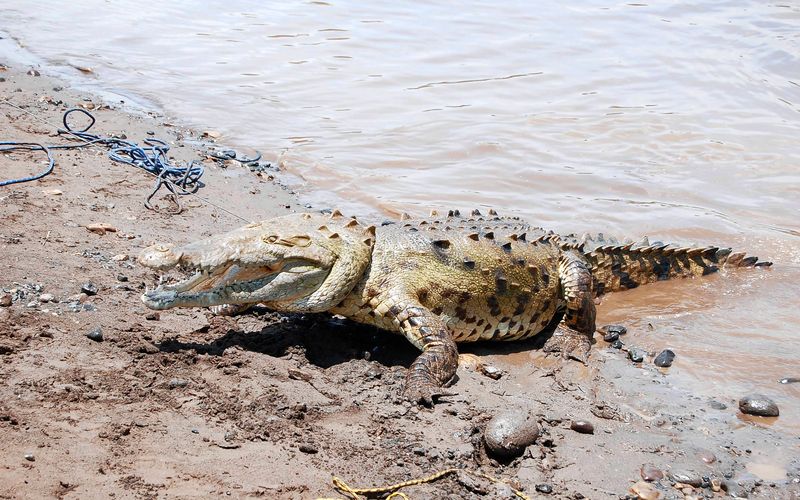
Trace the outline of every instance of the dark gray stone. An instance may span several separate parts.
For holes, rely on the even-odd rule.
[[[621,325],[607,325],[601,328],[604,334],[614,333],[618,336],[627,334],[627,328]]]
[[[643,361],[647,353],[643,350],[635,347],[631,347],[628,351],[628,355],[629,359],[636,363],[644,362]]]
[[[101,342],[105,339],[103,337],[102,328],[99,326],[94,328],[91,331],[86,334],[86,337],[96,342]]]
[[[617,341],[619,338],[619,333],[616,331],[612,331],[610,332],[606,332],[603,337],[603,340],[610,343]]]
[[[517,410],[498,414],[489,421],[486,427],[484,438],[488,451],[495,456],[505,458],[510,458],[521,455],[527,446],[534,443],[540,434],[539,426],[535,418],[526,411]]]
[[[97,294],[98,293],[98,289],[96,285],[92,282],[88,282],[83,284],[81,288],[81,292],[85,293],[88,296],[93,296]]]
[[[760,394],[753,394],[744,397],[739,400],[739,408],[742,413],[753,415],[771,417],[775,417],[779,416],[779,409],[776,403],[764,395]]]
[[[675,354],[671,349],[666,349],[659,353],[653,361],[656,366],[663,367],[669,367],[673,362],[675,358]]]

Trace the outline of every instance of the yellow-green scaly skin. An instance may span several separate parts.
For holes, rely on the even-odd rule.
[[[492,210],[485,217],[475,210],[469,217],[452,210],[446,216],[397,222],[376,228],[335,212],[331,214],[295,214],[255,223],[219,236],[178,247],[155,245],[144,250],[138,262],[160,271],[178,267],[197,270],[196,276],[180,285],[164,285],[141,296],[150,308],[213,306],[240,309],[259,303],[279,312],[329,312],[404,335],[423,352],[410,367],[405,389],[406,396],[414,401],[430,404],[455,373],[458,362],[456,342],[509,341],[532,337],[564,317],[543,348],[586,361],[595,328],[594,298],[610,291],[625,289],[660,280],[708,274],[722,267],[767,266],[771,264],[717,247],[678,248],[646,241],[626,245],[601,237],[579,239],[533,228],[516,218],[498,217]]]

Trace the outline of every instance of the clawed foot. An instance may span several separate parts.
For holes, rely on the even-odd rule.
[[[403,397],[414,404],[427,407],[432,407],[435,401],[442,397],[454,396],[456,393],[446,391],[442,388],[430,383],[414,382],[408,381],[403,391]]]
[[[544,352],[560,352],[564,358],[568,358],[576,360],[584,364],[588,364],[588,359],[591,347],[591,341],[587,336],[576,331],[559,327],[547,341],[543,347]]]

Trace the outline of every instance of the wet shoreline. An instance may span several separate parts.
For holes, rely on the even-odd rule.
[[[171,311],[149,318],[138,300],[139,289],[150,277],[129,258],[153,240],[187,241],[240,225],[240,221],[203,203],[190,204],[186,213],[171,217],[146,211],[140,204],[151,180],[121,167],[110,170],[103,154],[65,154],[55,172],[41,182],[18,187],[2,198],[4,278],[0,288],[24,290],[25,299],[1,308],[3,377],[8,383],[0,399],[0,436],[9,448],[3,459],[5,496],[84,496],[124,490],[136,496],[199,494],[272,495],[287,499],[330,494],[330,474],[345,476],[358,485],[390,484],[452,466],[498,475],[523,487],[530,494],[546,483],[556,498],[623,496],[632,485],[645,492],[643,466],[663,472],[652,484],[664,495],[699,495],[714,491],[710,480],[731,481],[755,498],[797,494],[799,477],[795,438],[780,425],[793,420],[791,403],[798,386],[780,387],[784,412],[778,421],[740,418],[735,403],[744,393],[716,389],[715,404],[677,379],[697,344],[683,331],[672,332],[659,307],[678,300],[695,324],[707,321],[695,299],[729,283],[755,289],[771,275],[730,274],[706,281],[677,282],[612,296],[601,307],[601,322],[627,324],[626,342],[659,352],[665,337],[647,337],[649,322],[673,344],[687,338],[676,350],[679,361],[665,372],[629,361],[626,354],[598,340],[589,366],[555,363],[527,346],[476,345],[474,351],[505,374],[498,380],[460,369],[457,398],[430,411],[410,408],[395,398],[412,349],[376,331],[353,333],[350,326],[305,317],[283,322],[266,313],[229,320],[209,318],[201,311]],[[212,161],[205,196],[231,204],[227,207],[253,220],[305,208],[284,188],[237,165],[222,169]],[[26,67],[13,67],[3,75],[1,94],[56,121],[64,105],[101,101],[70,89],[58,81],[26,75]],[[488,420],[500,410],[530,409],[543,436],[521,456],[505,463],[487,454],[480,439]],[[202,132],[164,125],[164,118],[98,108],[98,124],[106,131],[145,138],[150,130],[176,141],[175,154],[190,159],[203,152],[195,148]],[[52,140],[48,131],[22,114],[4,110],[3,137]],[[479,496],[462,479],[414,489],[421,496]],[[88,223],[111,223],[118,231],[102,235],[85,230]],[[571,421],[590,420],[595,434],[573,431]],[[97,295],[80,297],[85,280],[99,285]],[[101,343],[84,336],[99,325],[105,337]],[[54,96],[65,104],[50,104],[43,96]],[[11,161],[2,169],[20,168],[20,161]]]

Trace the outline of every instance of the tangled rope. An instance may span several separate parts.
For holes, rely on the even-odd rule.
[[[150,201],[163,186],[171,193],[172,201],[177,208],[169,213],[177,214],[183,210],[177,197],[196,193],[203,184],[200,180],[204,173],[204,166],[195,159],[184,166],[172,164],[167,155],[170,148],[166,142],[154,138],[144,140],[145,146],[116,137],[105,137],[88,132],[96,122],[95,117],[85,109],[71,108],[65,112],[62,118],[64,129],[58,129],[58,135],[70,135],[84,142],[77,144],[55,145],[7,141],[0,142],[0,153],[18,150],[42,151],[47,155],[48,167],[38,174],[22,178],[0,181],[0,187],[41,179],[52,172],[55,164],[51,150],[84,148],[93,145],[101,145],[109,148],[108,157],[113,161],[133,166],[145,170],[156,177],[153,190],[146,198],[145,205],[148,209],[158,210]],[[72,113],[82,113],[92,121],[82,129],[73,128],[68,121]]]
[[[395,498],[400,498],[408,500],[409,496],[397,490],[407,487],[433,482],[449,475],[454,474],[459,472],[473,475],[487,480],[493,483],[497,483],[504,484],[510,488],[517,497],[523,500],[530,500],[530,498],[523,492],[509,486],[506,482],[481,472],[468,470],[457,468],[448,468],[426,477],[406,481],[387,486],[371,488],[353,488],[338,477],[333,477],[332,482],[335,489],[351,498],[353,500],[360,500],[365,496],[367,497],[390,493],[386,498],[388,500]]]

